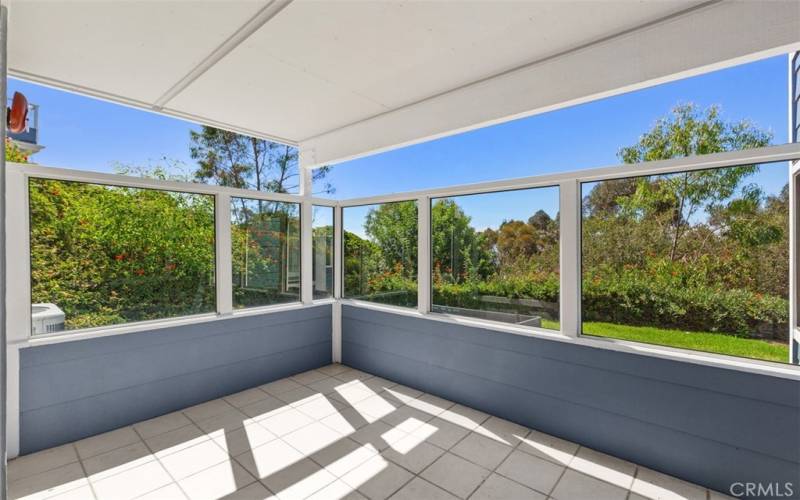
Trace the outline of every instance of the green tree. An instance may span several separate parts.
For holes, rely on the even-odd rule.
[[[197,161],[198,166],[194,176],[197,181],[244,189],[285,193],[298,191],[299,183],[298,151],[294,147],[207,126],[203,126],[199,132],[191,130],[191,157]],[[314,183],[323,183],[320,192],[330,194],[334,192],[334,188],[325,180],[330,171],[329,165],[314,169],[312,176]]]
[[[431,211],[431,245],[432,261],[435,281],[447,280],[451,282],[461,282],[467,280],[476,280],[485,278],[494,270],[494,259],[489,241],[483,234],[476,231],[471,225],[471,220],[457,204],[454,200],[447,198],[438,200],[433,205]]]
[[[409,277],[415,277],[417,272],[417,241],[418,237],[417,222],[417,207],[415,202],[411,201],[386,203],[368,211],[364,225],[364,229],[368,237],[380,250],[381,255],[386,267],[395,267],[399,264],[403,275]]]
[[[636,144],[620,149],[619,156],[625,163],[634,163],[716,153],[764,146],[770,143],[772,134],[759,129],[747,120],[729,124],[721,118],[718,105],[702,111],[693,103],[675,106],[670,115],[658,120],[650,131],[646,132]],[[759,170],[757,165],[744,165],[736,167],[721,169],[709,169],[661,177],[655,182],[647,178],[638,178],[634,193],[617,198],[629,210],[644,215],[669,212],[665,226],[671,238],[670,259],[676,261],[679,243],[694,214],[702,209],[722,202],[733,195],[743,179]]]

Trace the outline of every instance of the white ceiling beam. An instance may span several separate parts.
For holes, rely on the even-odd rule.
[[[585,46],[433,97],[299,142],[301,163],[306,168],[339,162],[556,109],[627,92],[793,50],[800,48],[800,3],[793,0],[775,1],[727,1],[716,3]]]
[[[222,59],[289,5],[292,0],[271,0],[248,21],[213,51],[196,66],[162,95],[154,104],[154,109],[160,109]]]

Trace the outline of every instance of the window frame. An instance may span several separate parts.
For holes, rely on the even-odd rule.
[[[340,294],[338,298],[341,300],[361,304],[376,304],[387,307],[392,310],[419,310],[421,302],[420,292],[421,288],[420,279],[420,256],[422,252],[420,240],[421,232],[420,228],[421,212],[422,211],[419,199],[412,197],[406,197],[404,198],[364,203],[350,203],[346,200],[338,203],[341,215],[338,226],[340,234],[340,270],[338,274],[338,280],[340,284]],[[412,202],[416,204],[417,212],[417,306],[400,306],[380,303],[373,301],[352,297],[348,297],[345,293],[345,281],[344,276],[346,275],[345,260],[345,231],[344,227],[345,215],[344,213],[346,209],[393,203],[402,203],[405,202]]]
[[[453,319],[460,318],[474,320],[494,325],[511,326],[526,331],[537,333],[558,333],[562,330],[555,330],[542,327],[518,325],[489,319],[479,318],[453,313],[448,313],[434,310],[433,294],[434,294],[432,277],[433,269],[433,250],[430,243],[433,237],[432,228],[433,224],[432,213],[433,206],[435,201],[470,196],[476,196],[527,191],[552,188],[556,189],[559,202],[559,214],[561,210],[561,191],[562,187],[560,183],[553,183],[543,185],[486,191],[472,192],[453,195],[427,197],[428,228],[426,234],[428,241],[427,253],[428,257],[427,267],[428,285],[429,290],[428,295],[430,303],[424,312]],[[562,228],[561,220],[559,217],[559,236],[558,240],[559,250],[559,273],[563,273],[562,262],[562,240],[561,236]],[[559,323],[562,319],[561,297],[559,297],[558,308]]]

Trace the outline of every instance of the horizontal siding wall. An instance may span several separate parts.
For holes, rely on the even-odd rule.
[[[749,373],[591,347],[346,305],[342,306],[343,363],[625,459],[727,493],[732,482],[793,482],[796,494],[800,485],[800,382]]]
[[[217,320],[195,324],[21,349],[20,355],[21,453],[25,454],[103,432],[331,363],[331,305],[321,305],[293,310]]]

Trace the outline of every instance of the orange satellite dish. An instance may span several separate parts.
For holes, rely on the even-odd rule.
[[[7,123],[8,131],[12,133],[19,133],[24,131],[26,127],[28,108],[28,102],[24,95],[16,91],[13,96],[11,107],[7,109]]]

